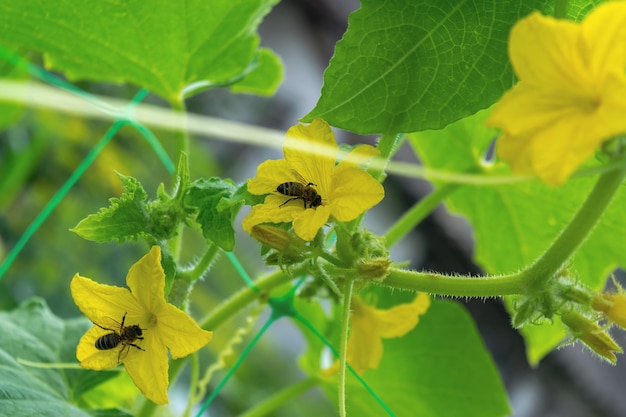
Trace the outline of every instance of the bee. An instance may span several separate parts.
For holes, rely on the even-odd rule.
[[[302,177],[297,171],[293,170],[293,173],[298,180],[299,181],[292,181],[283,183],[278,185],[276,190],[281,194],[292,197],[287,200],[278,207],[281,207],[293,200],[302,200],[305,210],[308,202],[310,208],[319,207],[322,203],[322,198],[313,187],[317,186],[316,184],[309,182]]]
[[[93,323],[97,326],[105,330],[111,331],[111,333],[106,334],[98,338],[95,343],[96,350],[107,350],[114,349],[121,345],[123,345],[118,354],[118,365],[120,360],[124,358],[130,349],[131,346],[143,351],[145,350],[133,342],[139,340],[143,340],[142,334],[142,329],[137,325],[124,326],[126,315],[128,313],[125,313],[120,324],[117,321],[107,317],[107,322],[113,323],[110,326],[119,326],[119,329],[105,327],[99,324]]]

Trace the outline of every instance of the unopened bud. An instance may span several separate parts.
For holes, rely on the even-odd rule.
[[[600,356],[615,364],[617,359],[613,352],[622,353],[621,347],[596,323],[584,316],[573,311],[563,313],[561,317],[562,321],[570,330],[573,337],[581,341]]]
[[[358,274],[362,279],[367,280],[383,280],[387,276],[389,268],[393,262],[386,258],[374,258],[362,262],[358,264],[357,269]]]
[[[276,227],[264,225],[256,225],[252,227],[251,234],[253,237],[265,245],[283,252],[288,251],[292,246],[296,238],[292,236],[286,231]]]

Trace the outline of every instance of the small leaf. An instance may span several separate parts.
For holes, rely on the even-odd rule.
[[[124,187],[124,192],[120,198],[111,198],[109,207],[100,209],[98,213],[90,215],[81,221],[71,231],[88,240],[99,242],[117,241],[121,243],[128,240],[136,240],[141,237],[147,236],[150,224],[150,219],[145,203],[147,195],[140,182],[134,178],[118,174]]]
[[[185,206],[195,208],[198,212],[197,217],[197,221],[201,226],[204,237],[226,251],[233,251],[235,243],[235,231],[233,227],[233,223],[236,215],[244,202],[232,199],[234,193],[236,192],[237,188],[232,181],[214,177],[207,180],[203,178],[192,183],[185,198]]]
[[[124,417],[129,415],[119,410],[106,410],[104,415],[95,410],[82,410],[69,401],[76,401],[89,389],[115,376],[117,372],[101,372],[37,366],[70,363],[77,363],[75,353],[78,340],[91,325],[87,319],[75,319],[64,321],[54,315],[42,299],[34,298],[23,303],[13,311],[0,313],[0,366],[3,375],[0,379],[0,416],[56,416],[87,417],[97,415]]]
[[[327,120],[331,125],[363,134],[409,132],[440,128],[491,105],[512,85],[513,77],[507,54],[507,34],[514,23],[521,17],[544,6],[545,2],[537,0],[511,3],[494,0],[482,1],[424,0],[420,1],[386,0],[383,7],[379,0],[362,0],[362,7],[350,15],[348,31],[337,44],[335,53],[325,73],[321,97],[316,106],[303,120],[308,122],[318,117]]]
[[[231,91],[238,93],[246,93],[264,96],[271,96],[276,92],[283,77],[283,67],[281,59],[274,53],[270,50],[265,48],[261,48],[258,53],[254,69],[239,81],[230,86]]]

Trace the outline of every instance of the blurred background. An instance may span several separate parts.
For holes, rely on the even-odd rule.
[[[127,269],[147,251],[143,244],[99,244],[83,240],[68,230],[88,215],[107,205],[109,198],[119,196],[122,191],[116,172],[139,179],[152,199],[161,181],[171,190],[171,178],[139,133],[126,127],[112,141],[29,242],[0,283],[0,308],[8,309],[33,296],[45,297],[53,312],[62,317],[76,317],[80,315],[69,294],[69,281],[76,272],[104,283],[124,286]],[[455,300],[465,305],[474,319],[500,371],[516,417],[546,416],[563,417],[614,417],[626,415],[626,401],[620,390],[626,383],[626,363],[622,357],[614,367],[593,357],[578,344],[552,352],[534,370],[527,365],[522,338],[512,326],[500,300]],[[226,90],[210,90],[188,100],[188,111],[285,131],[313,108],[319,96],[324,72],[336,44],[346,29],[348,14],[359,7],[358,0],[284,0],[266,17],[260,28],[261,44],[271,48],[285,61],[285,80],[274,98],[234,95]],[[0,134],[0,257],[4,257],[30,223],[109,127],[111,123],[76,118],[57,113],[28,109],[14,116],[18,122]],[[284,319],[273,325],[213,405],[213,416],[234,416],[282,388],[285,380],[297,381],[301,376],[296,362],[305,344],[294,324]],[[465,221],[441,207],[394,248],[393,256],[396,261],[410,260],[412,268],[449,272],[480,274],[481,270],[472,261],[472,230]],[[260,161],[283,157],[278,149],[245,147],[199,136],[190,146],[191,179],[220,175],[240,183],[253,176]],[[385,182],[386,198],[367,219],[366,228],[383,234],[398,216],[430,191],[428,182],[390,176]],[[244,284],[224,256],[194,291],[191,314],[198,318]],[[316,415],[335,415],[334,407],[319,391],[305,394],[299,403],[280,410],[279,416]],[[239,233],[235,254],[254,277],[266,269],[260,262],[258,245],[246,235]],[[137,88],[90,83],[77,84],[88,92],[131,99]],[[189,233],[185,238],[184,261],[190,261],[201,253],[202,237]],[[361,137],[345,132],[337,132],[339,142],[375,144],[376,137]],[[171,133],[154,131],[174,160]],[[177,389],[184,404],[185,386],[173,390],[173,410],[180,411]],[[418,161],[409,147],[396,158],[411,162]],[[229,337],[217,335],[210,348],[217,352]],[[243,317],[228,326],[223,333],[230,333],[245,323]],[[612,332],[622,346],[626,340],[625,332]],[[238,383],[249,378],[260,381],[258,385]],[[215,356],[204,358],[201,366],[208,367]],[[282,369],[280,379],[271,376],[275,369]],[[216,385],[223,373],[215,374],[211,384]],[[160,103],[159,99],[151,95],[149,102]],[[624,275],[618,272],[617,278],[624,283]],[[264,311],[260,323],[268,317]]]

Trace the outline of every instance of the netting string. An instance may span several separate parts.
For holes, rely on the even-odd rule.
[[[103,111],[118,115],[117,119],[81,162],[25,230],[0,265],[0,280],[2,278],[30,239],[41,226],[80,178],[104,148],[123,126],[130,125],[137,129],[149,143],[170,174],[174,174],[174,165],[155,135],[146,127],[132,120],[132,112],[134,107],[146,97],[149,92],[146,88],[139,91],[120,115],[120,111],[99,100],[88,93],[42,69],[10,51],[0,46],[0,57],[50,85],[66,90],[83,98]]]
[[[268,300],[268,304],[272,311],[270,316],[263,326],[246,346],[237,360],[203,403],[195,417],[200,417],[208,408],[228,381],[234,374],[263,335],[274,322],[283,317],[291,317],[299,321],[308,329],[326,346],[327,346],[335,357],[339,359],[339,353],[335,347],[305,318],[301,316],[294,306],[293,301],[298,288],[305,281],[302,277],[287,294],[281,297],[273,297]],[[370,385],[347,363],[348,370],[359,382],[385,411],[391,417],[395,417],[394,413],[376,393]],[[247,273],[234,254],[227,252],[227,256],[244,282],[259,292]]]

